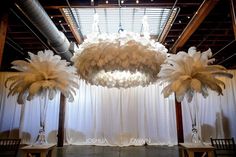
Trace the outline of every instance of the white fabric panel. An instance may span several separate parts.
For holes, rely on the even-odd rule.
[[[0,73],[0,129],[1,135],[5,136],[16,137],[15,134],[16,131],[17,133],[19,129],[20,119],[21,106],[20,105],[16,105],[16,98],[14,97],[7,97],[8,91],[5,87],[4,85],[5,81],[8,76],[12,75],[12,73]]]
[[[158,85],[152,85],[148,87],[140,87],[125,89],[120,89],[112,88],[112,89],[87,85],[82,80],[80,83],[80,89],[77,94],[75,102],[67,104],[66,125],[66,141],[71,144],[82,144],[111,145],[125,146],[132,145],[142,145],[146,143],[151,144],[176,144],[177,142],[174,99],[173,95],[168,99],[164,99],[161,94],[161,87]]]

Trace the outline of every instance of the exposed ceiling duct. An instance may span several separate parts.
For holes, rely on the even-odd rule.
[[[32,23],[43,35],[48,41],[49,45],[53,48],[55,52],[68,61],[70,61],[71,56],[72,58],[72,53],[70,49],[70,44],[63,32],[59,31],[46,12],[41,5],[37,0],[18,0],[16,5],[23,13]]]

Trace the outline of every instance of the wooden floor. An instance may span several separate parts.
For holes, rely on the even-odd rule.
[[[138,146],[120,147],[90,146],[89,146],[68,145],[61,148],[57,147],[55,149],[53,152],[53,157],[179,157],[179,150],[178,146]],[[18,157],[22,157],[21,152],[18,152]]]

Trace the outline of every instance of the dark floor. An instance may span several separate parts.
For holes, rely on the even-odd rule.
[[[178,146],[135,146],[123,147],[93,146],[84,146],[72,145],[68,145],[61,148],[57,147],[55,149],[53,152],[53,157],[179,157],[179,150]],[[21,157],[21,152],[19,152],[17,156]]]

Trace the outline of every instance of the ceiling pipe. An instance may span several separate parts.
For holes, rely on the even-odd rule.
[[[30,21],[43,35],[48,41],[49,45],[53,48],[55,52],[63,58],[69,61],[72,56],[72,54],[70,48],[71,47],[69,42],[63,32],[59,31],[46,12],[38,1],[39,0],[18,0],[16,4],[16,5],[22,12]]]

